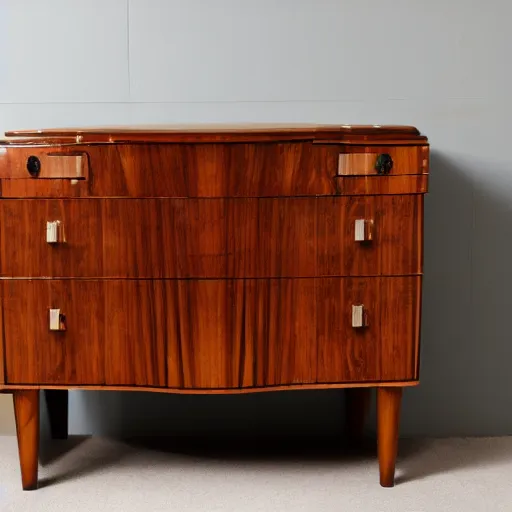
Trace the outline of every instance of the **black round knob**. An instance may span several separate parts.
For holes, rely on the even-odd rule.
[[[378,174],[389,174],[393,166],[393,161],[391,155],[385,153],[383,154],[379,154],[376,160],[375,167]]]
[[[34,156],[29,156],[27,162],[26,166],[29,173],[32,177],[36,177],[39,175],[41,168],[41,163],[38,157]]]

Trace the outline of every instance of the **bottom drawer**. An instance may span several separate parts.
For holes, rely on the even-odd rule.
[[[417,364],[421,277],[380,277],[376,278],[350,278],[191,280],[12,280],[1,282],[2,310],[1,322],[4,337],[6,382],[10,384],[121,385],[203,389],[278,386],[300,384],[411,380],[417,378]],[[62,331],[50,329],[49,309],[58,309],[63,316],[55,326]]]

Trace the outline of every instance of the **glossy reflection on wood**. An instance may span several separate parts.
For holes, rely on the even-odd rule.
[[[33,490],[37,488],[38,482],[38,461],[39,439],[39,390],[17,390],[13,392],[13,398],[16,427],[23,490]]]
[[[338,125],[266,123],[234,124],[181,124],[145,126],[122,126],[74,128],[59,128],[39,130],[9,130],[5,135],[12,138],[11,143],[25,142],[38,143],[63,143],[78,140],[84,142],[107,143],[147,142],[164,142],[169,143],[198,142],[237,143],[242,141],[265,142],[280,142],[289,140],[312,141],[320,142],[333,141],[352,144],[354,139],[358,139],[362,142],[409,144],[426,143],[426,137],[421,135],[417,128],[412,126],[392,125],[379,126],[371,125]]]

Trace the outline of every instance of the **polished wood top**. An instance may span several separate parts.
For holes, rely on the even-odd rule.
[[[207,124],[177,125],[148,125],[60,128],[33,130],[12,130],[5,133],[8,139],[3,143],[14,144],[71,143],[160,142],[230,142],[306,140],[321,142],[345,143],[360,142],[406,144],[424,144],[427,140],[414,126],[375,125],[331,125],[309,124]]]

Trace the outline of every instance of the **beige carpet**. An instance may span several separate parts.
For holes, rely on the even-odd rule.
[[[493,512],[512,511],[512,438],[450,439],[401,442],[397,487],[383,490],[378,484],[377,462],[373,455],[373,445],[353,455],[338,449],[332,440],[305,439],[273,441],[268,448],[258,440],[165,439],[118,441],[95,438],[73,438],[65,442],[42,442],[39,491],[21,492],[15,437],[0,437],[0,512],[60,511],[65,512],[160,512],[219,511],[256,512],[405,511],[409,512],[428,511]]]

